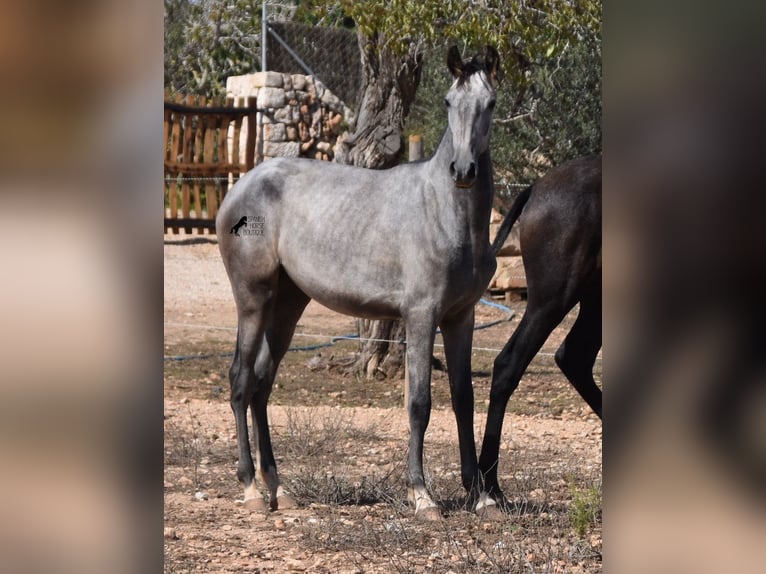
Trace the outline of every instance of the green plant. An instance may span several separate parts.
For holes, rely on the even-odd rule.
[[[595,524],[601,511],[602,499],[601,484],[594,484],[586,488],[581,488],[576,486],[573,481],[570,481],[570,491],[572,494],[572,501],[569,507],[568,511],[570,522],[578,537],[582,538],[593,524]]]

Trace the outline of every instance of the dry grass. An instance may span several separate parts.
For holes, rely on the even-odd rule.
[[[318,553],[342,553],[358,572],[390,572],[405,573],[426,571],[464,573],[594,572],[600,569],[600,496],[593,497],[595,477],[578,472],[576,459],[551,465],[548,459],[523,454],[516,457],[514,466],[519,470],[503,480],[509,502],[504,520],[486,523],[473,514],[454,472],[441,477],[427,472],[427,485],[442,508],[444,520],[427,525],[413,518],[411,507],[405,501],[405,462],[401,447],[392,445],[391,451],[396,453],[382,471],[365,474],[358,464],[347,464],[339,446],[354,438],[358,444],[377,440],[382,449],[387,448],[372,428],[357,430],[349,420],[294,413],[289,416],[288,430],[281,438],[283,448],[290,447],[289,487],[303,504],[320,509],[321,518],[312,519],[301,526],[302,544]],[[431,458],[440,461],[453,445],[442,445],[431,448]]]

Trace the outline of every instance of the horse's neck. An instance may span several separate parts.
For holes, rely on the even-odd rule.
[[[476,232],[483,234],[488,230],[494,190],[491,155],[489,148],[478,158],[478,176],[471,190],[456,188],[452,183],[437,190],[439,194],[449,195],[451,200],[465,203],[471,219],[470,225]],[[429,161],[429,169],[433,171],[432,182],[442,181],[449,178],[449,164],[453,155],[452,135],[448,126],[443,135],[441,141],[434,155]]]

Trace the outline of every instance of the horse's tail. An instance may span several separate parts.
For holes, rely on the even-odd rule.
[[[534,185],[530,185],[519,194],[506,215],[497,233],[492,245],[493,255],[497,255],[498,251],[502,248],[514,224],[520,216],[524,207],[528,200]]]

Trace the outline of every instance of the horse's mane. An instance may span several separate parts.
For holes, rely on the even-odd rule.
[[[486,67],[484,59],[476,56],[474,56],[471,60],[464,62],[461,69],[461,73],[457,81],[457,86],[460,87],[464,85],[473,74],[483,71],[486,71]]]

